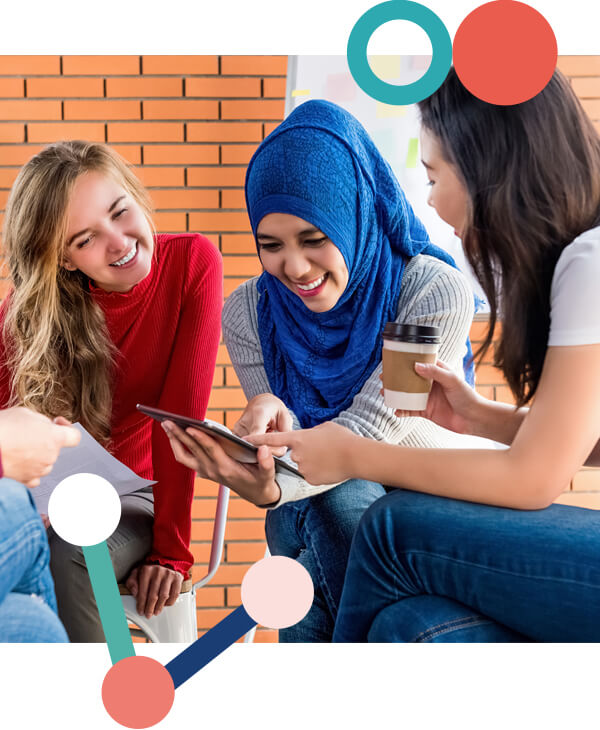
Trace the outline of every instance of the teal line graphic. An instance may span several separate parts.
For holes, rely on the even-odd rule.
[[[113,665],[124,658],[135,656],[135,652],[124,611],[106,541],[95,545],[82,547],[106,640]]]

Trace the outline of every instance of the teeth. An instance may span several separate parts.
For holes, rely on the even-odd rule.
[[[324,275],[315,281],[310,283],[311,284],[303,285],[297,284],[298,288],[299,288],[304,291],[309,291],[314,289],[321,285],[325,279],[326,275]]]
[[[129,262],[134,256],[137,250],[137,242],[133,247],[128,254],[126,254],[123,258],[116,262],[109,265],[113,266],[121,266]]]

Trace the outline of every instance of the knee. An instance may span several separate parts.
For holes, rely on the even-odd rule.
[[[33,502],[30,492],[24,485],[9,479],[3,479],[0,488],[0,536],[13,536],[27,526],[26,530],[28,537],[45,541],[45,529]]]

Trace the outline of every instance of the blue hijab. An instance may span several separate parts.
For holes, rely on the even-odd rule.
[[[452,257],[431,243],[422,222],[416,217],[392,171],[361,124],[349,113],[330,102],[316,100],[303,103],[262,142],[248,165],[245,188],[247,207],[254,236],[264,215],[284,212],[301,218],[320,229],[341,252],[350,276],[345,290],[333,309],[318,314],[309,310],[299,297],[266,271],[258,278],[258,328],[266,372],[272,391],[295,412],[303,428],[330,420],[347,408],[381,360],[382,332],[386,322],[395,320],[406,261],[418,254],[429,254],[455,267]],[[473,383],[473,365],[468,363],[465,370]]]

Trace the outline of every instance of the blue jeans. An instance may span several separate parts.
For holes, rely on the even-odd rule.
[[[398,489],[377,502],[364,514],[353,543],[334,635],[336,642],[493,642],[501,641],[600,642],[600,512],[557,504],[540,511],[520,511],[458,501]]]
[[[312,607],[306,617],[296,625],[279,631],[279,642],[327,642],[331,641],[349,553],[353,535],[364,511],[376,500],[385,494],[384,488],[376,483],[358,480],[349,480],[325,492],[299,501],[287,503],[277,509],[268,511],[266,522],[266,535],[270,552],[274,555],[281,555],[296,559],[307,569],[314,583],[315,595]]]
[[[0,484],[0,642],[68,642],[66,633],[56,614],[56,603],[53,583],[49,567],[49,550],[44,527],[27,488],[11,479],[1,479]]]

